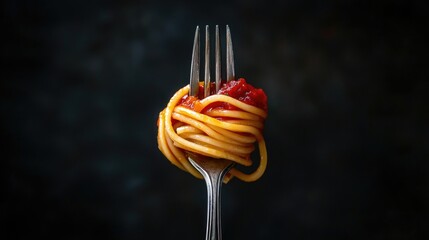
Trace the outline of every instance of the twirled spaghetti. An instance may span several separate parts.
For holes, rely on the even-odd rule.
[[[259,166],[251,173],[246,173],[234,167],[230,171],[226,177],[226,181],[234,177],[247,182],[256,181],[264,174],[267,164],[267,152],[262,132],[264,120],[267,116],[266,95],[262,90],[253,88],[243,78],[223,85],[218,93],[200,100],[196,97],[188,96],[190,86],[185,86],[175,93],[164,110],[160,112],[158,122],[158,145],[160,150],[170,162],[179,168],[190,173],[196,177],[201,178],[200,174],[188,161],[186,152],[191,152],[214,158],[221,158],[230,160],[244,166],[252,166],[250,155],[254,150],[255,142],[258,146],[260,157]]]

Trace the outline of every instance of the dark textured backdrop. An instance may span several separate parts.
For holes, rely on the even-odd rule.
[[[158,1],[8,1],[3,2],[1,104],[1,134],[2,138],[1,171],[1,233],[6,239],[43,238],[70,239],[203,239],[205,220],[205,184],[171,165],[156,148],[156,117],[174,92],[188,81],[190,58],[195,25],[230,24],[233,36],[237,72],[255,86],[264,88],[269,98],[269,117],[266,122],[265,134],[269,153],[269,164],[265,176],[256,183],[244,183],[234,180],[223,188],[223,221],[224,239],[421,239],[428,236],[429,189],[428,68],[428,40],[423,38],[429,27],[426,17],[429,9],[423,2],[393,1],[370,3],[363,1],[285,1],[278,3],[251,1],[197,3],[162,3]]]

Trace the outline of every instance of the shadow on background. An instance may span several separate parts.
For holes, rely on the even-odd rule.
[[[188,82],[190,57],[195,25],[230,24],[233,36],[237,73],[250,83],[265,90],[269,98],[269,116],[264,130],[269,152],[269,165],[266,173],[260,181],[251,184],[233,181],[223,188],[223,223],[224,239],[417,239],[428,235],[429,111],[427,97],[428,90],[427,43],[423,38],[428,29],[427,10],[421,2],[390,1],[385,3],[300,1],[266,4],[255,1],[219,2],[209,4],[161,3],[157,1],[20,1],[4,2],[3,58],[1,116],[3,154],[1,171],[3,196],[1,202],[2,234],[8,239],[39,237],[68,239],[203,239],[205,223],[205,184],[173,167],[156,148],[156,118],[174,92]]]

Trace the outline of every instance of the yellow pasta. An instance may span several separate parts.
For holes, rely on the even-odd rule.
[[[243,181],[250,182],[258,180],[264,174],[267,164],[267,152],[264,138],[262,134],[263,123],[267,115],[266,110],[251,105],[227,95],[216,94],[197,101],[198,107],[194,109],[181,105],[181,100],[187,97],[189,90],[189,86],[185,86],[176,92],[170,100],[165,109],[160,112],[158,122],[158,146],[160,150],[172,164],[198,178],[202,178],[199,172],[192,166],[187,158],[187,152],[191,152],[214,158],[221,158],[230,160],[240,165],[247,166],[252,166],[253,162],[250,158],[250,154],[255,150],[255,145],[258,145],[260,157],[259,164],[252,173],[246,173],[234,167],[230,171],[225,178],[225,183],[234,177]],[[220,102],[227,103],[235,108],[231,110],[214,108],[199,112],[203,109],[206,109],[211,104]]]

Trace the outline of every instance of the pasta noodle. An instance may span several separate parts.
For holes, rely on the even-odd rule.
[[[264,174],[267,164],[267,152],[263,135],[262,136],[263,123],[267,115],[266,110],[252,105],[228,95],[220,94],[211,95],[203,99],[199,100],[194,97],[188,97],[189,85],[177,91],[170,100],[165,109],[160,112],[158,122],[158,135],[157,137],[159,149],[172,164],[198,178],[202,178],[199,172],[188,161],[186,152],[191,152],[214,158],[221,158],[231,160],[237,164],[249,167],[254,163],[250,158],[251,153],[255,150],[255,143],[258,147],[260,156],[259,164],[254,171],[250,173],[246,173],[234,167],[230,171],[225,177],[225,182],[228,182],[231,178],[235,177],[243,181],[250,182],[258,180]],[[215,107],[209,107],[228,104],[229,108]],[[187,99],[191,101],[191,106],[182,103]]]

